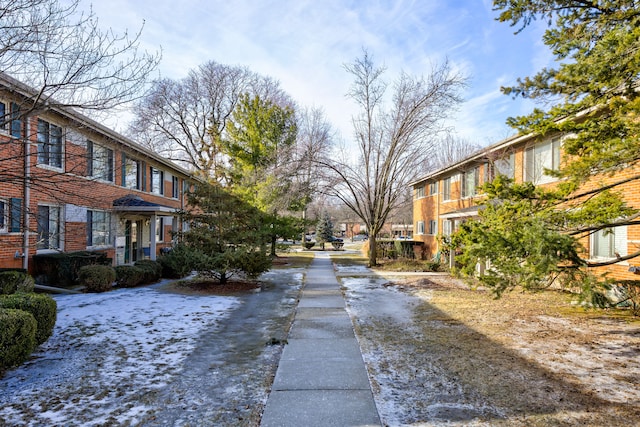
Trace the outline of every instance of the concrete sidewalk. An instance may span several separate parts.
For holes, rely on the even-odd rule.
[[[329,256],[325,253],[317,254],[307,272],[306,281],[291,330],[278,367],[272,389],[266,404],[261,423],[261,427],[290,426],[326,427],[331,426],[381,426],[380,419],[375,405],[366,370],[362,357]]]

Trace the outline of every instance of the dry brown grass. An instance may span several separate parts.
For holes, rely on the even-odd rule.
[[[473,291],[447,277],[403,281],[395,284],[424,301],[414,310],[413,325],[419,328],[419,333],[410,336],[406,334],[398,345],[410,346],[412,359],[436,365],[455,378],[462,387],[476,393],[493,407],[502,408],[505,420],[492,420],[497,425],[634,425],[640,418],[640,319],[623,311],[586,310],[571,303],[571,296],[558,292],[527,293],[511,292],[496,301],[487,291]]]

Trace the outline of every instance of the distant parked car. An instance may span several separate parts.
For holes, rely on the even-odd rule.
[[[364,241],[368,239],[368,236],[363,234],[358,234],[353,237],[353,241]]]

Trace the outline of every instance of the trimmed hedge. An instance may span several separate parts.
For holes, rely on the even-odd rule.
[[[89,265],[112,265],[112,259],[102,252],[76,251],[77,252],[41,254],[37,254],[33,256],[33,261],[34,276],[40,284],[55,286],[68,287],[79,285],[79,274],[81,267]]]
[[[4,295],[18,293],[29,293],[34,291],[34,279],[29,275],[20,271],[0,271],[0,295]]]
[[[85,290],[88,292],[103,292],[111,290],[116,279],[116,273],[113,267],[105,265],[88,265],[80,268],[79,273],[79,281],[81,285],[85,286]]]
[[[134,287],[142,283],[144,279],[145,272],[140,268],[135,266],[128,265],[115,266],[116,278],[116,285],[122,287]]]
[[[2,370],[18,365],[26,361],[36,346],[36,339],[37,323],[34,317],[31,313],[22,310],[10,309],[0,309],[0,341],[0,370]]]
[[[19,293],[11,295],[4,295],[0,296],[0,308],[7,309],[14,309],[26,311],[34,317],[37,323],[37,330],[35,336],[37,346],[44,343],[52,334],[55,325],[57,314],[57,302],[50,296],[45,294],[25,293]]]
[[[143,283],[152,283],[158,281],[162,276],[162,272],[163,268],[161,264],[155,261],[151,260],[139,260],[134,263],[134,266],[142,270],[143,272]]]

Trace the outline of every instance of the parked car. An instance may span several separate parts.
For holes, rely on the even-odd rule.
[[[364,234],[357,234],[359,235],[355,235],[352,240],[355,241],[364,241],[368,239],[368,236]]]

